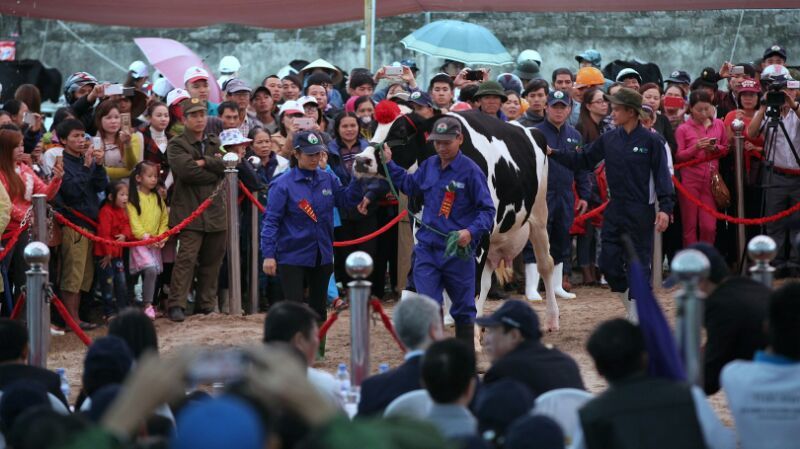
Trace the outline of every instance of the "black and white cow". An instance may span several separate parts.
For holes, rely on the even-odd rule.
[[[559,313],[553,289],[553,261],[549,254],[549,244],[546,226],[548,213],[546,201],[547,173],[546,141],[543,134],[514,123],[507,123],[478,111],[448,113],[461,122],[464,133],[463,153],[477,163],[486,175],[489,187],[497,212],[493,230],[490,237],[476,254],[479,276],[476,289],[479,294],[476,304],[478,317],[483,315],[485,302],[490,286],[492,273],[503,259],[511,267],[511,260],[519,254],[528,240],[532,242],[538,263],[538,270],[545,284],[546,294],[545,328],[550,331],[559,330]],[[385,101],[376,106],[376,114],[379,124],[372,140],[376,144],[386,144],[391,147],[395,163],[412,170],[425,159],[435,154],[435,150],[425,140],[437,118],[426,120],[404,107]],[[386,176],[371,146],[357,156],[355,166],[356,176]]]

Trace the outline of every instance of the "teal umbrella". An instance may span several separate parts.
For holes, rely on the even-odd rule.
[[[512,57],[498,39],[487,28],[477,25],[460,21],[448,20],[439,20],[426,25],[402,39],[401,43],[407,48],[424,54],[440,58],[453,60],[469,64],[501,65],[515,62]]]

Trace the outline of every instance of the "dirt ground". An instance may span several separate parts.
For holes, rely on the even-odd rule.
[[[578,362],[587,390],[595,393],[603,391],[607,384],[597,373],[585,348],[585,343],[589,335],[599,322],[609,319],[624,316],[624,310],[618,298],[607,289],[596,287],[577,287],[572,291],[578,295],[575,300],[559,300],[561,331],[545,335],[544,341],[571,355]],[[166,319],[157,319],[156,324],[161,352],[166,355],[185,345],[213,346],[245,345],[260,342],[263,330],[264,314],[239,317],[217,314],[205,316],[191,316],[183,323],[173,323]],[[73,398],[80,388],[80,375],[86,348],[73,334],[52,338],[48,366],[52,369],[59,367],[65,368],[71,385]],[[349,314],[346,310],[334,324],[328,334],[325,358],[317,363],[317,367],[333,372],[339,363],[349,363]],[[374,320],[371,325],[371,344],[370,351],[371,369],[376,372],[380,363],[387,363],[393,367],[402,363],[403,355],[379,320]],[[671,324],[675,324],[673,291],[657,290],[656,295]],[[710,397],[713,406],[724,422],[730,426],[732,422],[723,393],[721,392]],[[479,359],[479,370],[484,373],[489,365],[488,359],[481,353]],[[501,305],[501,301],[486,301],[486,313],[490,313]],[[531,303],[542,320],[544,315],[544,303]],[[97,338],[106,334],[105,327],[91,332],[90,337]],[[383,306],[391,314],[394,303],[388,303]]]

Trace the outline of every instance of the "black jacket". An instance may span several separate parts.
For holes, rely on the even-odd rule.
[[[570,356],[554,348],[549,348],[538,341],[526,340],[512,351],[494,363],[484,377],[484,383],[488,384],[502,378],[510,378],[526,384],[537,397],[548,391],[561,388],[574,388],[583,390],[584,387],[577,364]]]
[[[405,393],[422,388],[420,383],[422,354],[411,358],[396,368],[385,373],[372,376],[364,380],[361,386],[361,395],[358,407],[358,416],[380,415],[393,400]]]
[[[55,373],[39,367],[15,363],[0,365],[0,392],[9,385],[19,380],[29,380],[39,383],[46,388],[47,392],[52,394],[69,408],[69,405],[61,390],[61,384],[60,377]]]
[[[65,151],[63,155],[64,173],[62,183],[55,201],[60,211],[72,222],[88,229],[94,229],[93,225],[72,214],[72,209],[96,222],[99,214],[100,202],[97,195],[105,190],[109,183],[105,168],[93,162],[90,167],[86,167],[83,162],[84,158],[74,156]],[[87,152],[83,157],[92,158],[91,154]]]
[[[735,276],[724,280],[705,300],[704,323],[707,333],[707,341],[704,354],[704,389],[707,395],[714,394],[720,389],[719,376],[722,369],[728,362],[738,359],[751,360],[757,350],[764,349],[767,343],[764,325],[767,316],[770,291],[766,286],[748,278]]]
[[[695,408],[690,386],[684,383],[658,378],[650,378],[643,375],[639,375],[614,383],[604,392],[588,402],[578,411],[587,449],[705,449],[705,443]]]
[[[534,113],[530,108],[524,115],[517,120],[517,122],[526,127],[529,128],[536,126],[544,121],[545,117]]]

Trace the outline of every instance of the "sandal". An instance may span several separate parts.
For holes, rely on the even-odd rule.
[[[337,311],[341,311],[346,309],[349,308],[349,303],[345,301],[341,298],[337,298],[333,301],[331,306],[333,310]]]
[[[100,326],[97,324],[88,322],[80,321],[78,325],[81,330],[87,331],[96,329]]]

